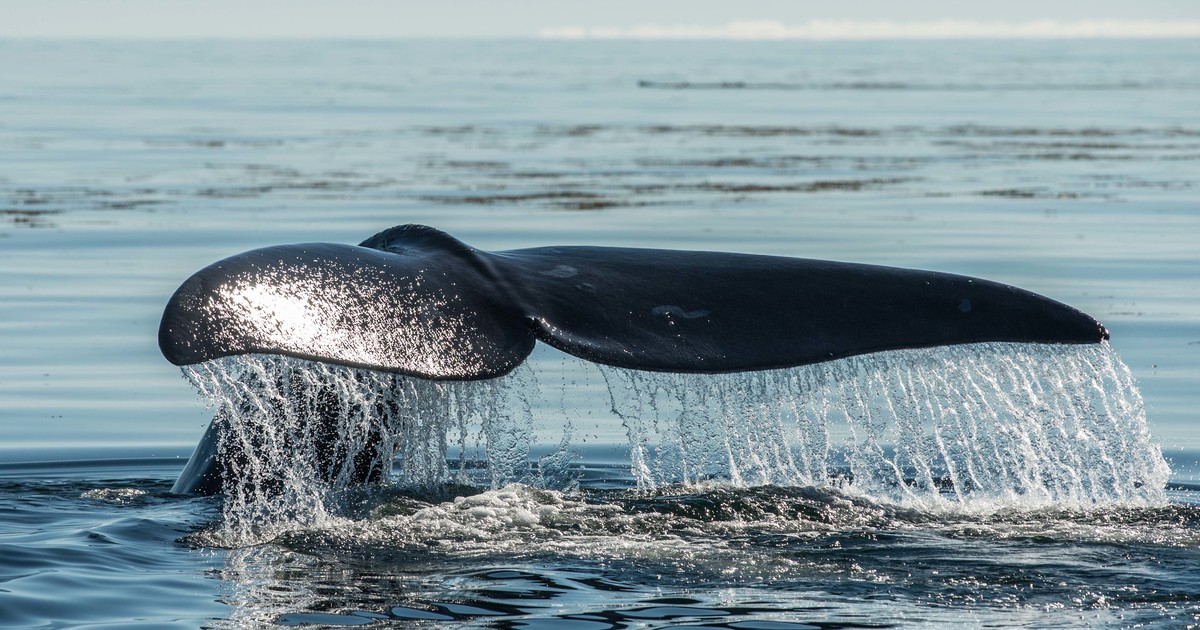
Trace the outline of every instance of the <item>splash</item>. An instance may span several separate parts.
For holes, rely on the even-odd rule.
[[[879,353],[789,369],[718,375],[654,373],[576,364],[598,372],[607,386],[607,404],[627,429],[633,478],[639,491],[651,492],[672,484],[816,486],[913,507],[954,509],[1163,503],[1169,469],[1148,431],[1142,400],[1127,369],[1107,344],[1082,346],[986,343]],[[535,423],[543,411],[533,368],[523,367],[503,378],[469,382],[433,381],[270,355],[246,355],[184,368],[185,373],[208,400],[223,427],[217,453],[228,461],[224,509],[224,542],[261,539],[263,531],[327,526],[340,521],[365,478],[432,490],[454,483],[498,488],[509,482],[554,486],[529,462]],[[570,429],[551,462],[569,459]],[[555,423],[570,428],[572,410],[560,405]]]
[[[672,481],[694,483],[715,479],[742,485],[838,485],[876,498],[926,507],[971,504],[1035,506],[1162,502],[1169,470],[1159,448],[1151,441],[1142,401],[1130,373],[1107,344],[1081,346],[985,343],[871,354],[799,368],[727,375],[648,374],[604,367],[615,413],[623,419],[630,439],[634,472],[640,488],[653,488]]]
[[[519,368],[505,380],[465,382],[434,381],[272,355],[242,355],[182,368],[185,375],[207,400],[221,426],[216,455],[228,464],[224,482],[224,523],[216,539],[225,544],[242,544],[274,535],[290,528],[319,527],[338,522],[361,479],[387,479],[404,486],[435,488],[453,482],[479,482],[470,476],[474,462],[485,461],[493,486],[509,480],[532,481],[528,457],[532,423],[525,394],[537,390],[528,368]],[[447,451],[458,451],[458,470],[450,470]]]

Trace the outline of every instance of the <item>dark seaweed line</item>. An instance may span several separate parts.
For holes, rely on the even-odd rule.
[[[677,134],[730,137],[818,136],[878,138],[896,135],[902,136],[1010,138],[1040,137],[1059,138],[1115,138],[1125,136],[1137,136],[1157,138],[1200,138],[1200,128],[1189,128],[1176,125],[1160,127],[1032,127],[994,126],[973,123],[934,127],[907,125],[877,128],[832,126],[756,125],[698,123],[692,124],[615,125],[603,124],[536,125],[535,135],[554,138],[587,138],[598,134],[637,133],[652,135]],[[434,127],[416,127],[413,131],[426,135],[470,135],[501,136],[512,131],[495,128],[470,126],[458,128]]]

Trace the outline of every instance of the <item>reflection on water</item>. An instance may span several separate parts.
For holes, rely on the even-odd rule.
[[[1164,578],[1192,560],[1200,517],[1194,507],[1004,510],[985,516],[903,508],[824,488],[673,487],[654,494],[583,490],[570,496],[520,485],[441,501],[408,496],[382,499],[372,517],[330,528],[285,534],[271,544],[231,550],[221,574],[223,599],[234,608],[228,626],[262,623],[350,625],[424,619],[475,627],[599,627],[663,627],[679,623],[732,628],[783,627],[890,627],[953,623],[967,606],[980,622],[1035,623],[1048,611],[1075,611],[1061,617],[1096,623],[1191,618],[1187,603],[1200,596],[1192,582]],[[1119,568],[1096,562],[1117,552],[1123,559]]]
[[[600,482],[566,494],[518,485],[491,490],[467,487],[426,493],[383,489],[366,498],[367,513],[324,527],[291,531],[268,543],[229,550],[191,546],[197,525],[218,523],[221,512],[212,498],[185,499],[167,494],[172,468],[139,466],[117,479],[98,468],[96,481],[0,482],[0,502],[7,516],[0,525],[2,624],[24,628],[46,621],[83,624],[104,609],[112,619],[190,619],[185,625],[234,628],[268,625],[376,625],[425,620],[439,627],[673,627],[678,624],[728,628],[801,627],[840,628],[961,625],[964,612],[981,625],[1154,625],[1174,628],[1197,622],[1196,548],[1200,548],[1200,501],[1193,492],[1175,495],[1171,504],[1155,507],[1100,506],[1088,509],[1003,509],[987,515],[901,507],[832,488],[737,488],[726,485],[672,486],[650,493],[633,491],[627,465],[586,465]],[[139,594],[122,597],[103,585],[116,583]],[[65,606],[56,593],[75,591],[75,606]],[[624,478],[626,490],[608,489],[612,480]]]
[[[998,196],[1020,199],[1087,199],[1125,202],[1150,190],[1194,190],[1199,183],[1186,166],[1200,160],[1200,128],[1179,126],[1006,126],[971,124],[940,126],[829,126],[693,124],[599,124],[580,126],[475,126],[451,129],[421,126],[370,133],[337,131],[320,140],[324,149],[335,149],[342,134],[355,139],[357,154],[408,152],[433,140],[438,149],[414,154],[400,163],[343,165],[337,168],[300,162],[264,163],[254,160],[259,153],[300,149],[314,140],[281,139],[267,147],[222,136],[215,139],[147,140],[139,153],[178,152],[202,148],[232,154],[203,164],[189,181],[155,183],[152,176],[144,186],[118,188],[52,184],[29,189],[0,186],[1,218],[22,227],[53,227],[55,214],[83,209],[152,212],[202,199],[211,201],[338,200],[398,199],[449,206],[513,206],[568,210],[593,210],[662,205],[751,205],[763,195],[782,196],[829,193],[881,192],[903,197],[928,198]],[[1139,168],[1148,162],[1166,166],[1159,171]]]

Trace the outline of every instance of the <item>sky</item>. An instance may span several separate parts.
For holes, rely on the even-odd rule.
[[[0,37],[174,38],[241,37],[291,38],[536,37],[705,37],[788,38],[826,34],[873,37],[909,33],[915,36],[993,35],[1041,33],[1048,36],[1095,33],[1120,34],[1123,29],[1149,36],[1200,36],[1200,0],[1007,0],[988,2],[937,0],[846,0],[842,2],[799,0],[611,0],[587,2],[574,0],[141,0],[0,0]]]

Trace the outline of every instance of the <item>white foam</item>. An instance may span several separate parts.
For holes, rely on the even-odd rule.
[[[1074,21],[1040,20],[1021,22],[989,22],[950,19],[918,22],[835,20],[819,19],[791,25],[771,20],[739,20],[716,26],[682,25],[640,25],[628,27],[591,27],[569,26],[546,28],[539,31],[540,38],[566,40],[606,40],[621,39],[644,40],[737,40],[765,41],[782,40],[980,39],[988,38],[1017,39],[1151,38],[1200,38],[1200,20],[1157,21],[1153,20],[1080,20]]]

